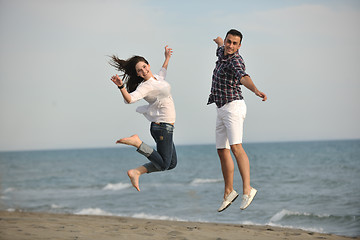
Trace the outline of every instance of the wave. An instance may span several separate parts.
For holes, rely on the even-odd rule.
[[[358,215],[345,215],[341,216],[326,214],[319,214],[304,212],[300,212],[283,209],[272,216],[267,225],[280,227],[291,228],[296,228],[308,231],[312,231],[321,233],[325,233],[324,228],[329,229],[333,228],[340,223],[344,226],[358,225],[360,216]],[[322,226],[320,227],[314,227],[316,226]],[[326,232],[330,232],[327,229]]]
[[[114,215],[110,213],[103,210],[99,208],[85,208],[87,209],[83,209],[77,212],[75,212],[75,214],[80,215],[101,215],[108,216],[112,216]]]
[[[203,184],[214,183],[218,183],[223,181],[223,179],[207,179],[197,178],[193,180],[190,184],[191,185],[198,185]]]
[[[266,225],[270,226],[284,228],[295,229],[299,229],[305,231],[321,233],[327,233],[329,232],[325,232],[323,228],[306,227],[298,226],[288,225],[284,224],[286,225],[280,224],[270,223],[265,225],[268,226]]]
[[[312,214],[308,213],[304,213],[296,212],[284,209],[282,210],[271,217],[270,222],[276,222],[280,221],[285,218],[291,216],[309,216]]]
[[[120,182],[115,184],[109,183],[102,189],[105,190],[109,190],[116,191],[128,188],[130,188],[132,185],[128,183],[122,183]]]
[[[322,228],[306,227],[300,225],[303,225],[295,222],[300,218],[306,218],[310,220],[309,218],[315,217],[316,218],[329,217],[329,215],[319,215],[303,212],[292,211],[284,209],[279,212],[278,212],[273,216],[271,218],[268,224],[266,225],[277,227],[287,228],[300,229],[307,231],[317,232],[322,233],[324,233],[324,229]],[[296,221],[292,223],[294,225],[290,225],[289,222],[292,219]],[[286,222],[286,224],[285,225],[280,223],[282,221]]]
[[[278,222],[283,220],[298,219],[306,219],[321,220],[340,219],[352,218],[355,216],[337,216],[326,214],[318,214],[303,212],[292,211],[284,209],[282,210],[271,217],[270,222]]]

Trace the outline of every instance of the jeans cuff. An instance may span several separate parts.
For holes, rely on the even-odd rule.
[[[147,173],[157,172],[160,171],[154,164],[150,162],[151,163],[147,163],[143,165],[147,170]]]
[[[143,142],[142,142],[140,146],[137,150],[138,152],[148,158],[152,153],[154,150],[154,149]]]

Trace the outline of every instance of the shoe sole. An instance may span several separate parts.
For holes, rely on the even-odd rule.
[[[255,197],[257,193],[257,190],[255,194],[248,205],[244,208],[241,208],[239,209],[244,210],[250,206]]]
[[[221,212],[225,210],[236,200],[239,195],[237,195],[225,208],[217,212]]]

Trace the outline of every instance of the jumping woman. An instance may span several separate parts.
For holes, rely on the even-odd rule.
[[[165,45],[165,60],[159,73],[154,75],[151,71],[149,63],[144,57],[138,56],[134,56],[126,60],[122,60],[113,55],[110,62],[111,65],[123,73],[120,78],[117,74],[110,78],[120,90],[125,102],[129,104],[136,102],[142,99],[148,102],[148,105],[138,107],[136,111],[143,114],[151,122],[150,127],[150,132],[156,143],[156,150],[152,148],[141,140],[136,134],[126,138],[119,139],[116,143],[130,145],[136,147],[138,152],[148,158],[150,162],[136,168],[128,170],[127,173],[133,186],[140,192],[139,182],[139,178],[142,174],[147,173],[169,170],[175,168],[177,163],[177,158],[175,146],[173,142],[173,133],[176,114],[173,99],[171,95],[171,87],[169,83],[165,81],[166,74],[169,61],[172,54],[172,49]]]

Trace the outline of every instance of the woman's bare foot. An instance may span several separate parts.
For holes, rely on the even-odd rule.
[[[115,142],[118,143],[119,143],[133,146],[137,148],[139,148],[142,142],[136,133],[135,135],[129,136],[131,137],[119,139],[119,140]]]
[[[133,186],[139,191],[140,191],[139,184],[139,178],[141,174],[137,169],[130,169],[132,170],[128,170],[127,173],[130,179]]]

